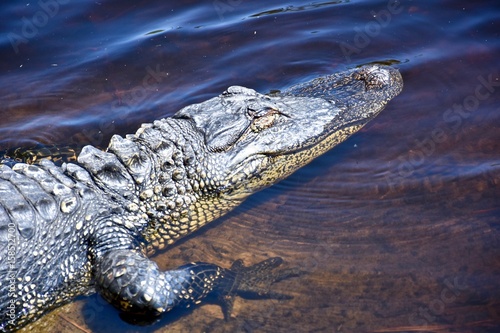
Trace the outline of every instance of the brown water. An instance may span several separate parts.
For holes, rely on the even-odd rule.
[[[232,320],[225,323],[217,305],[205,305],[190,312],[169,314],[152,326],[140,327],[127,324],[97,296],[82,298],[40,321],[34,330],[71,332],[500,332],[500,11],[495,1],[468,2],[464,1],[381,1],[281,2],[216,0],[204,2],[85,2],[56,5],[49,12],[39,3],[3,4],[0,75],[0,149],[37,144],[92,144],[103,148],[111,135],[134,132],[140,123],[171,115],[183,106],[212,97],[235,83],[266,92],[318,76],[373,62],[391,62],[401,70],[405,83],[404,91],[379,116],[355,136],[279,184],[256,195],[226,217],[154,258],[162,268],[171,268],[189,261],[210,261],[226,267],[240,257],[249,265],[274,255],[284,257],[287,267],[302,267],[310,274],[278,283],[275,290],[295,296],[288,301],[236,299]],[[38,24],[36,31],[29,31],[27,21]],[[39,11],[48,13],[46,23]]]

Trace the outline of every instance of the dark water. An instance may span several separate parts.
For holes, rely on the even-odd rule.
[[[207,304],[183,316],[173,315],[150,327],[131,326],[120,320],[116,312],[97,297],[84,298],[43,319],[33,330],[69,332],[205,332],[499,332],[500,326],[500,11],[496,1],[331,1],[327,2],[219,0],[198,2],[192,1],[59,1],[2,3],[0,50],[0,150],[37,144],[92,144],[103,148],[112,134],[133,133],[140,123],[171,115],[182,106],[207,99],[238,83],[266,93],[320,75],[372,62],[390,63],[400,68],[406,85],[401,95],[391,102],[382,114],[351,139],[281,183],[253,197],[226,218],[156,257],[162,269],[193,261],[210,261],[226,266],[239,257],[249,264],[278,254],[290,265],[310,270],[308,275],[282,282],[275,288],[295,297],[287,301],[237,299],[231,322],[224,322],[219,307]]]

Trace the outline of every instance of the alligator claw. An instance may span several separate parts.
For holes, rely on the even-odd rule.
[[[271,286],[275,283],[291,277],[297,277],[306,273],[296,268],[276,270],[283,262],[283,259],[279,257],[274,257],[255,264],[251,266],[245,267],[242,260],[236,260],[231,266],[230,271],[235,274],[235,279],[232,291],[219,297],[219,299],[225,319],[229,320],[232,310],[235,296],[238,295],[245,298],[254,299],[277,299],[279,300],[292,299],[293,297],[289,295],[272,291]]]

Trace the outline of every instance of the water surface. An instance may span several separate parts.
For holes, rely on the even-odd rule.
[[[288,301],[236,299],[232,320],[225,323],[217,305],[205,305],[186,314],[176,313],[147,328],[124,323],[115,311],[97,296],[82,298],[40,321],[34,330],[69,332],[391,332],[497,332],[500,328],[500,85],[499,77],[500,13],[495,1],[328,1],[324,2],[217,0],[213,1],[140,1],[12,2],[1,5],[0,70],[0,150],[42,144],[106,146],[111,134],[133,133],[140,124],[175,113],[179,108],[215,96],[231,85],[243,85],[265,93],[322,75],[369,63],[389,63],[401,69],[405,84],[402,94],[358,134],[281,183],[254,196],[232,214],[154,258],[164,270],[191,261],[210,261],[227,267],[240,257],[249,265],[272,256],[282,256],[290,267],[302,267],[311,273],[276,285],[277,290],[295,296]]]

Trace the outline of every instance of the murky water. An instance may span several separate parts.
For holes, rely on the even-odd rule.
[[[40,321],[35,330],[58,330],[62,332],[190,332],[248,332],[497,332],[500,328],[500,11],[495,1],[377,1],[281,2],[233,0],[196,1],[74,2],[51,0],[36,2],[1,4],[0,71],[0,150],[39,143],[105,146],[110,135],[132,133],[141,123],[171,115],[183,106],[207,99],[238,83],[264,93],[321,75],[372,62],[391,63],[400,68],[406,85],[401,95],[391,102],[383,113],[352,138],[281,183],[254,196],[228,216],[156,257],[161,268],[174,267],[189,261],[210,261],[225,266],[242,257],[248,265],[275,255],[282,256],[290,267],[300,266],[311,273],[276,285],[277,290],[295,296],[291,301],[237,299],[231,322],[224,322],[219,307],[207,304],[187,314],[172,314],[151,327],[126,325],[99,297],[82,298]]]

